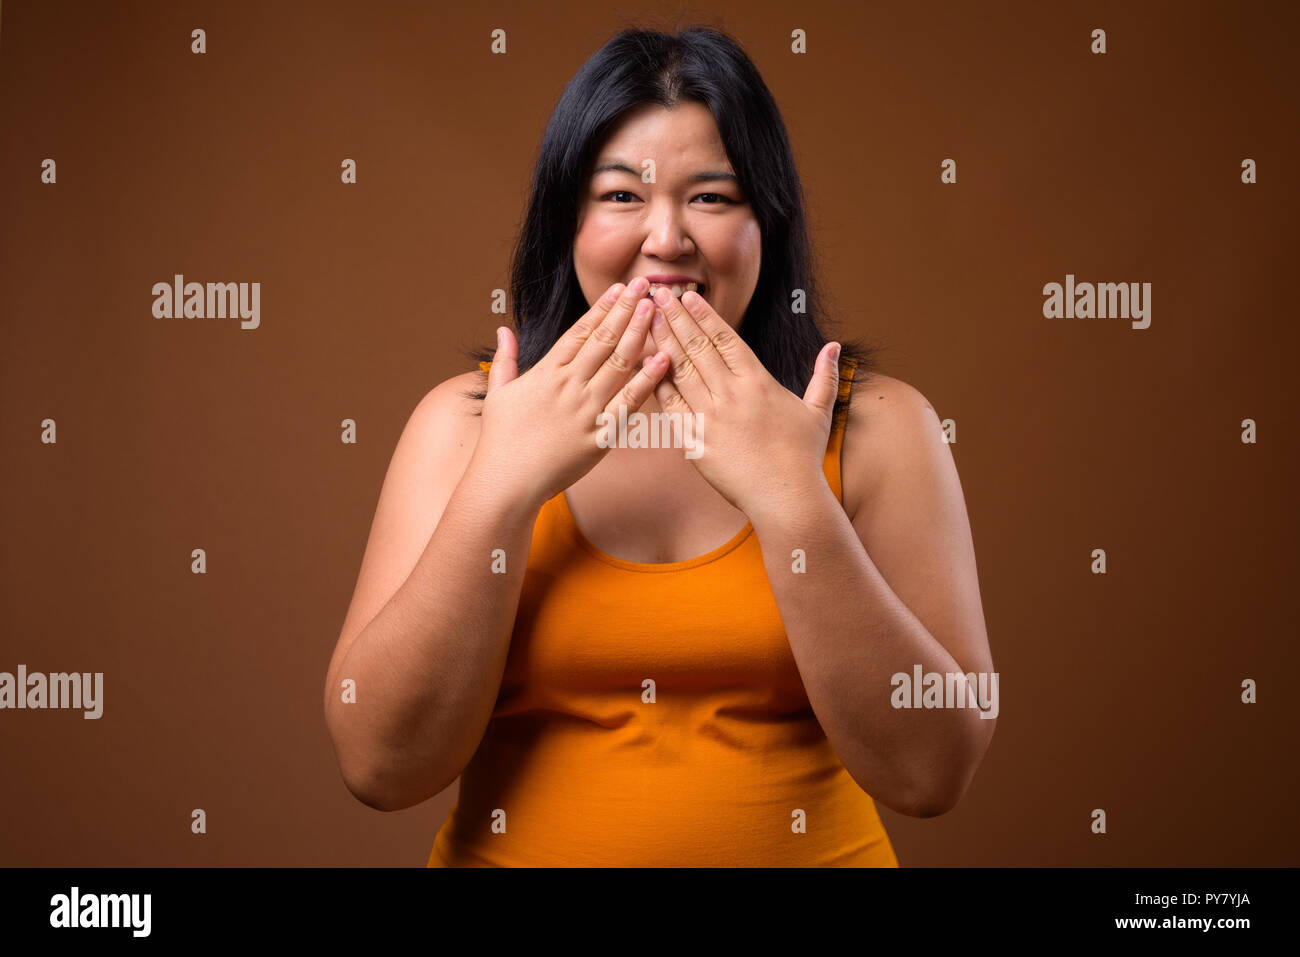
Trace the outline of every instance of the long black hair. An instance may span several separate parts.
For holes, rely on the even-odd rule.
[[[804,198],[787,133],[775,100],[752,62],[736,41],[712,27],[694,27],[675,34],[645,29],[623,29],[582,65],[564,91],[545,130],[532,181],[531,198],[512,256],[509,298],[515,321],[520,375],[541,359],[588,308],[574,269],[573,250],[580,201],[597,152],[624,115],[648,103],[671,109],[680,102],[699,102],[711,111],[730,161],[761,228],[761,263],[756,288],[737,331],[774,379],[802,398],[811,377],[816,357],[830,339],[823,333],[830,323],[816,277],[804,210]],[[860,384],[875,364],[877,347],[841,339],[842,357],[856,360],[855,385]],[[477,362],[492,360],[492,348],[479,348],[464,353]],[[802,312],[793,311],[795,290],[803,290]],[[465,395],[481,401],[487,390],[481,386]],[[833,410],[838,422],[847,405],[841,398]]]

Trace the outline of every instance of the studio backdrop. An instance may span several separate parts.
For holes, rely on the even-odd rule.
[[[964,799],[947,814],[922,820],[879,808],[901,865],[1277,865],[1297,862],[1295,808],[1297,508],[1295,258],[1300,137],[1295,5],[1182,2],[559,4],[4,1],[0,9],[0,446],[3,462],[0,610],[1,865],[423,865],[457,787],[406,811],[382,813],[360,804],[343,785],[322,714],[321,693],[390,457],[411,411],[438,382],[473,369],[463,350],[492,343],[540,135],[567,79],[620,28],[713,25],[741,41],[773,92],[788,128],[808,202],[813,249],[842,334],[881,343],[879,371],[913,385],[933,404],[963,481],[1000,699],[999,731]],[[189,284],[224,284],[231,307],[217,316],[183,308]]]

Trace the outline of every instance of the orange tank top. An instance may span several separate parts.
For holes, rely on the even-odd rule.
[[[497,702],[478,749],[460,777],[459,798],[435,838],[427,866],[601,867],[680,866],[899,866],[873,801],[840,763],[810,707],[781,619],[751,523],[714,551],[683,561],[646,565],[605,554],[582,536],[562,492],[543,505],[536,521],[508,658]],[[842,503],[840,460],[843,424],[835,423],[823,465],[828,484]],[[841,396],[851,389],[853,362],[841,362]]]

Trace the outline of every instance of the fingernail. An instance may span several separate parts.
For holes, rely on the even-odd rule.
[[[605,296],[606,301],[611,303],[616,301],[622,293],[625,287],[622,283],[616,283],[608,290]]]
[[[830,352],[830,357],[832,361],[838,361],[841,353],[841,345],[838,343],[834,343]]]

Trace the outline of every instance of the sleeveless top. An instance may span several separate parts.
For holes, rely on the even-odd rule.
[[[678,562],[648,564],[622,560],[598,550],[578,529],[563,492],[543,505],[535,524],[505,671],[494,710],[476,753],[462,772],[458,799],[434,840],[427,866],[601,867],[678,866],[899,866],[873,800],[842,767],[811,708],[784,629],[752,524],[709,553]],[[823,466],[830,488],[843,503],[840,469],[843,421],[834,423]],[[843,359],[840,395],[852,388],[853,359]]]

